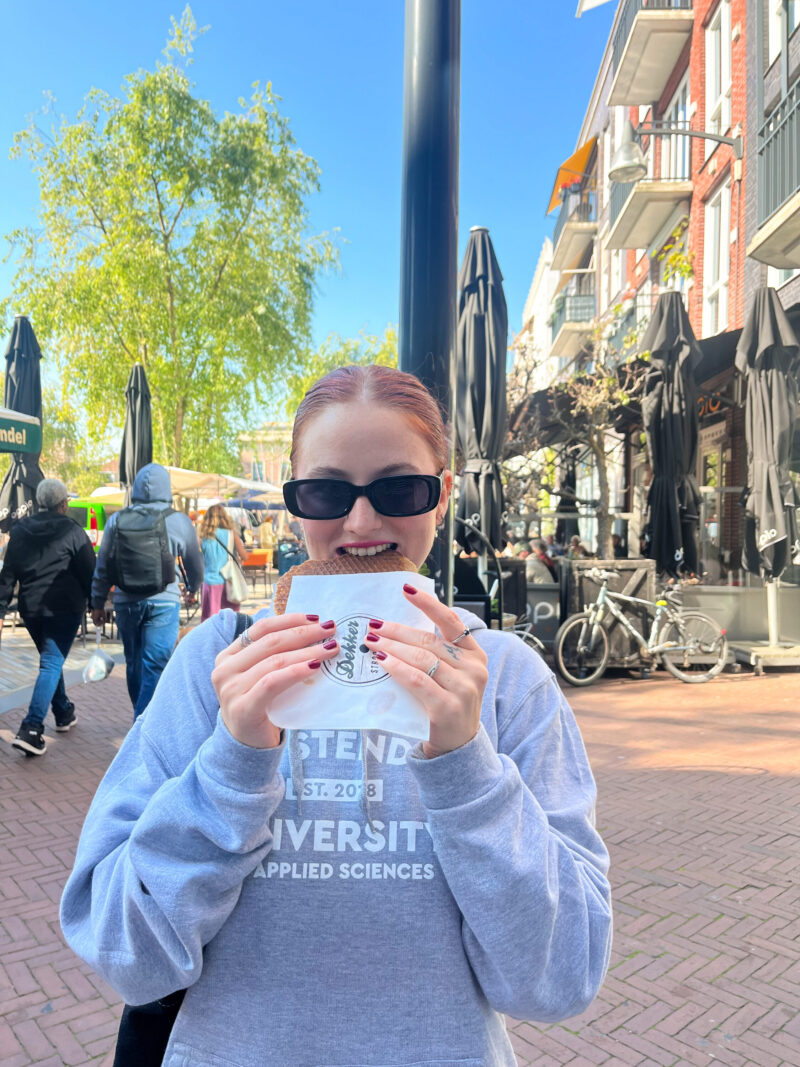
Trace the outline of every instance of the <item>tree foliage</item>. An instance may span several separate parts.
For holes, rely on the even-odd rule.
[[[388,325],[382,338],[361,332],[356,338],[344,339],[337,334],[331,334],[315,353],[310,353],[303,359],[301,369],[290,375],[288,381],[287,416],[291,421],[303,397],[312,384],[321,377],[337,367],[354,364],[376,364],[393,367],[397,365],[397,333],[393,325]]]
[[[218,116],[207,102],[194,96],[186,71],[196,38],[201,34],[188,7],[169,35],[163,63],[127,76],[119,99],[92,88],[73,123],[63,118],[46,133],[33,119],[15,138],[13,154],[27,156],[39,181],[41,229],[19,229],[8,236],[20,256],[12,297],[1,310],[7,319],[12,306],[30,313],[40,339],[56,355],[70,397],[92,413],[92,426],[100,436],[108,423],[120,427],[124,417],[124,391],[130,368],[137,360],[144,363],[153,397],[154,457],[173,464],[220,469],[238,454],[236,439],[256,407],[271,399],[308,344],[315,277],[337,258],[330,236],[309,236],[307,199],[318,189],[319,167],[296,144],[270,85],[253,84],[250,100],[239,99],[239,111]]]

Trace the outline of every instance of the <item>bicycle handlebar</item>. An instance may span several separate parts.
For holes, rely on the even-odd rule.
[[[588,578],[597,582],[602,582],[610,579],[615,576],[615,572],[611,572],[597,567],[593,567],[586,571],[585,573]]]

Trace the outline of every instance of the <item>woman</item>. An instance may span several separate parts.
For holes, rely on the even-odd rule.
[[[222,503],[215,502],[207,510],[199,526],[198,534],[205,565],[202,593],[201,618],[204,621],[224,608],[231,608],[235,611],[239,610],[240,604],[228,600],[225,587],[225,579],[220,572],[232,557],[243,563],[249,554],[240,537],[235,531],[233,524]]]
[[[595,787],[574,718],[544,662],[513,635],[485,629],[479,621],[406,584],[403,592],[439,628],[436,636],[387,620],[372,619],[368,639],[388,674],[418,697],[430,720],[430,739],[420,744],[378,731],[279,731],[267,716],[276,696],[302,683],[338,652],[334,622],[309,615],[260,616],[242,640],[233,640],[235,617],[223,611],[183,639],[146,714],[131,730],[92,803],[62,904],[62,924],[69,944],[128,1000],[139,1004],[188,986],[164,1063],[236,1067],[349,1064],[513,1067],[516,1062],[500,1012],[522,1019],[556,1020],[581,1012],[594,997],[607,967],[611,925],[606,851],[593,825]],[[292,436],[292,480],[283,488],[288,508],[301,517],[310,558],[378,552],[392,545],[419,566],[427,557],[453,488],[445,426],[434,400],[415,378],[388,367],[340,368],[314,384],[299,407]]]

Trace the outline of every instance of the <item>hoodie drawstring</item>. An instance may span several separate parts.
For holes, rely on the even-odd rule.
[[[299,815],[303,815],[303,797],[305,782],[303,759],[300,748],[300,741],[297,731],[289,729],[288,734],[288,744],[290,771],[294,794],[297,801]],[[360,730],[361,746],[360,758],[361,766],[361,779],[362,787],[360,801],[360,806],[364,816],[371,830],[375,829],[371,816],[370,801],[367,791],[368,779],[368,730]]]

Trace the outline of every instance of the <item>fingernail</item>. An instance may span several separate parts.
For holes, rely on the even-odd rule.
[[[313,660],[308,663],[309,669],[314,670],[320,668],[321,662],[317,660]]]
[[[306,616],[307,620],[311,622],[315,622],[319,621],[319,616],[315,614],[307,614]]]
[[[410,595],[415,595],[418,590],[414,587],[408,584],[403,584],[403,591]]]
[[[383,624],[383,620],[371,619],[369,621],[369,626],[374,629],[380,629]]]
[[[367,633],[364,639],[368,642],[374,643],[380,640],[378,635],[371,633]]]
[[[334,638],[324,643],[322,647],[327,650],[331,650],[337,647],[337,642]]]
[[[375,658],[382,661],[387,658],[387,654],[383,651],[375,651]]]
[[[336,624],[334,620],[328,620],[320,624],[323,629],[331,629],[335,628]]]

